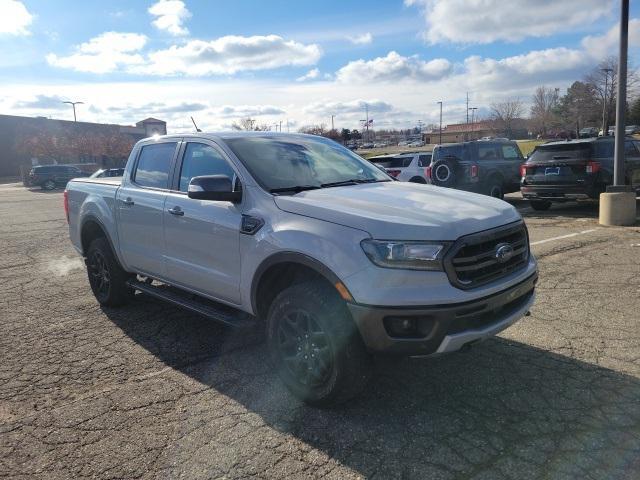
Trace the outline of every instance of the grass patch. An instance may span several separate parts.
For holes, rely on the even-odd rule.
[[[534,140],[516,140],[517,143],[524,157],[525,156],[532,152],[535,147],[546,142],[543,140],[532,139]]]

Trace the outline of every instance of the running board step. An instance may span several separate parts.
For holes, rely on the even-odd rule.
[[[227,325],[240,328],[250,328],[255,326],[256,322],[254,317],[244,312],[235,309],[183,291],[165,284],[156,285],[146,282],[129,280],[127,283],[128,286],[145,294],[199,314],[203,316]]]

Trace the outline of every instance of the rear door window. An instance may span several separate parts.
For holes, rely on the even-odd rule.
[[[496,160],[501,158],[499,151],[496,145],[490,144],[483,144],[479,143],[477,147],[478,149],[478,159],[481,161],[492,160]]]
[[[419,158],[419,166],[422,167],[426,167],[430,165],[431,161],[431,155],[420,155]]]
[[[506,144],[508,145],[501,145],[502,155],[505,160],[518,160],[521,158],[519,150],[516,146]]]
[[[406,167],[410,165],[413,157],[382,157],[378,158],[373,158],[369,160],[375,164],[386,168],[402,168]]]
[[[151,144],[143,147],[140,154],[134,178],[135,183],[142,186],[154,188],[167,189],[168,185],[169,171],[176,148],[177,142],[168,142],[166,143]]]

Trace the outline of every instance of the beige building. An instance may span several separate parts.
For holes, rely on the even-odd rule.
[[[495,127],[493,122],[488,120],[485,120],[477,122],[471,123],[450,124],[443,127],[441,137],[438,129],[423,133],[423,141],[428,144],[447,143],[451,143],[474,140],[489,136],[496,137],[500,132]]]

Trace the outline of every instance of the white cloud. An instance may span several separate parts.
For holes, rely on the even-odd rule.
[[[285,113],[284,109],[271,105],[226,105],[213,110],[217,116],[229,118],[230,117],[264,116],[275,115],[281,115]]]
[[[276,35],[246,37],[240,36],[225,36],[212,41],[192,40],[181,46],[174,45],[167,49],[149,53],[150,62],[143,68],[135,69],[141,73],[160,75],[173,75],[180,74],[193,76],[233,74],[240,71],[272,69],[285,66],[315,64],[322,54],[320,47],[314,44],[307,45],[293,41],[288,41]]]
[[[500,92],[506,90],[520,90],[551,82],[559,82],[571,79],[579,79],[586,70],[593,66],[593,60],[583,51],[560,47],[544,50],[532,51],[525,54],[498,59],[484,58],[477,56],[471,56],[465,59],[463,75],[468,79],[470,84],[486,91]]]
[[[603,35],[589,36],[585,37],[582,41],[582,45],[586,52],[598,60],[613,55],[617,55],[619,42],[619,25],[617,24]],[[629,36],[628,40],[630,48],[635,47],[640,47],[640,19],[636,18],[629,21]]]
[[[420,60],[417,56],[405,57],[392,50],[384,57],[380,57],[367,61],[362,59],[350,62],[339,70],[336,74],[339,81],[350,83],[389,82],[395,82],[404,80],[423,81],[434,81],[448,76],[452,70],[452,65],[448,60],[440,58],[429,61]]]
[[[583,29],[599,19],[610,14],[614,4],[613,0],[479,0],[405,0],[405,4],[409,6],[417,5],[421,8],[426,22],[425,38],[432,43],[447,41],[456,43],[475,44],[483,44],[501,40],[513,42],[529,37],[546,37],[557,33]]]
[[[310,70],[305,74],[297,78],[296,81],[301,82],[318,78],[320,74],[320,73],[319,69],[315,68]]]
[[[371,44],[373,40],[373,37],[371,33],[368,32],[363,34],[354,36],[347,36],[347,39],[352,43],[356,45],[364,45]]]
[[[184,2],[180,0],[160,0],[147,10],[152,16],[156,17],[152,23],[156,28],[166,31],[172,35],[177,36],[187,35],[189,31],[183,24],[191,15]]]
[[[19,109],[51,110],[57,110],[68,109],[68,105],[64,105],[63,102],[68,99],[55,95],[37,95],[33,100],[20,100],[15,102],[13,106]]]
[[[308,105],[302,110],[306,113],[326,117],[331,115],[350,114],[357,114],[363,116],[367,107],[370,113],[381,113],[393,111],[393,107],[390,103],[375,99],[367,100],[358,99],[358,100],[339,102],[325,101],[315,102]]]
[[[75,53],[68,56],[58,56],[50,53],[46,58],[48,63],[53,66],[84,72],[97,73],[109,73],[129,66],[142,64],[145,59],[138,53],[145,45],[148,39],[145,35],[133,33],[106,32],[78,46]]]
[[[17,0],[0,0],[0,35],[4,34],[13,35],[29,35],[30,33],[28,29],[33,20],[33,15],[30,13],[22,2]]]

